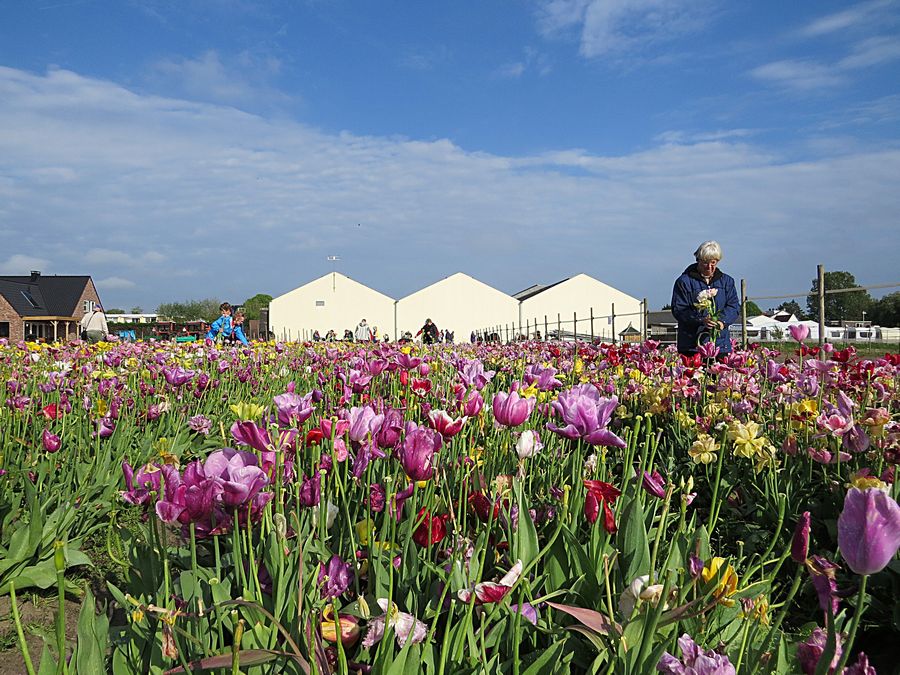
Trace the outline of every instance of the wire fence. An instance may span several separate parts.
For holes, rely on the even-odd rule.
[[[611,303],[608,310],[590,306],[580,314],[576,311],[564,316],[561,312],[551,315],[523,317],[516,323],[505,323],[488,326],[475,331],[475,340],[480,341],[509,342],[527,340],[578,342],[605,342],[609,343],[630,342],[642,342],[649,333],[648,303],[646,298],[640,302],[640,309],[636,312],[616,312],[615,303]]]
[[[900,328],[875,326],[865,320],[865,313],[856,320],[831,321],[826,315],[824,298],[830,295],[875,290],[900,288],[900,282],[828,289],[825,282],[825,270],[823,265],[817,265],[817,289],[785,294],[748,296],[746,278],[740,281],[741,316],[739,322],[730,327],[731,336],[745,346],[752,341],[776,342],[791,339],[789,325],[802,323],[810,328],[810,337],[821,345],[825,342],[858,344],[863,343],[900,345]],[[665,344],[676,343],[677,323],[669,311],[650,312],[646,298],[640,302],[640,312],[617,313],[613,303],[608,309],[592,306],[582,312],[548,314],[538,317],[525,317],[517,323],[502,323],[485,327],[475,332],[478,341],[510,342],[524,340],[605,343],[640,342],[651,338]],[[766,300],[799,300],[806,303],[807,298],[815,298],[818,318],[815,322],[794,319],[759,321],[758,317],[747,317],[747,303]]]
[[[778,341],[792,339],[789,330],[791,324],[804,324],[810,328],[810,337],[822,345],[826,342],[835,343],[847,343],[900,344],[900,326],[876,326],[865,319],[866,312],[862,311],[859,318],[832,321],[826,314],[825,298],[830,295],[900,288],[900,282],[883,283],[845,288],[827,288],[824,265],[819,264],[817,270],[815,289],[790,294],[747,296],[747,280],[741,279],[741,310],[740,335],[735,335],[737,326],[732,326],[732,338],[739,338],[744,347],[751,341]],[[814,301],[816,321],[787,320],[776,322],[765,321],[757,324],[747,316],[747,302],[765,300],[799,300]]]

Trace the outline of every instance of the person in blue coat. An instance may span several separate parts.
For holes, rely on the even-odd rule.
[[[206,339],[217,341],[226,339],[230,339],[233,330],[232,313],[232,308],[230,303],[224,302],[220,306],[221,316],[212,323],[210,329],[206,335]]]
[[[722,247],[715,241],[705,241],[694,253],[696,262],[685,269],[674,283],[671,312],[677,321],[677,348],[680,354],[691,355],[696,354],[698,346],[713,339],[721,354],[731,353],[732,347],[728,326],[737,321],[741,309],[733,278],[717,268],[722,258]]]
[[[242,327],[245,317],[244,313],[240,310],[233,316],[233,328],[229,340],[233,342],[239,341],[245,346],[249,346],[249,342],[244,333]]]

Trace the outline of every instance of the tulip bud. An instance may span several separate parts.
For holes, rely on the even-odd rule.
[[[799,564],[803,564],[808,556],[810,528],[810,512],[806,511],[801,516],[797,523],[794,534],[791,547],[791,557],[793,561]]]
[[[43,432],[42,437],[43,447],[47,452],[54,453],[58,451],[61,445],[61,440],[59,436],[50,432],[46,428]]]

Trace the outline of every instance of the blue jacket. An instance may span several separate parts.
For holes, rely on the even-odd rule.
[[[694,353],[704,333],[708,333],[708,329],[704,324],[705,313],[701,313],[695,306],[699,292],[711,288],[717,288],[717,295],[713,298],[718,318],[724,325],[724,329],[720,331],[716,341],[721,353],[729,353],[732,349],[729,329],[729,325],[737,321],[740,310],[740,303],[732,277],[716,269],[711,282],[707,285],[697,270],[696,265],[690,265],[675,282],[672,297],[672,313],[678,323],[677,342],[678,351],[682,353]]]
[[[224,338],[230,338],[233,328],[232,320],[231,316],[221,316],[211,324],[211,327],[206,336],[206,339],[215,340],[219,337]]]
[[[249,342],[244,333],[241,325],[234,325],[231,337],[232,340],[236,340],[241,342],[244,346],[249,346]]]

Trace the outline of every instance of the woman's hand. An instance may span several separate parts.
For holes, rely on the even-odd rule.
[[[716,321],[709,317],[707,317],[703,320],[707,328],[715,328],[719,330],[724,330],[724,323],[720,321]]]

